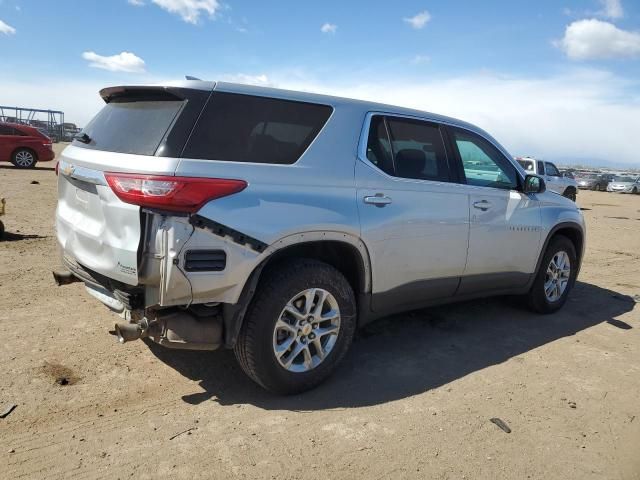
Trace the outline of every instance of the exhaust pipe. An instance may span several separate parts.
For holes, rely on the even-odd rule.
[[[118,340],[122,344],[131,341],[137,340],[141,338],[145,332],[141,325],[133,323],[116,323],[115,326],[115,330]]]
[[[172,311],[150,320],[144,318],[138,323],[117,323],[114,329],[120,344],[144,338],[148,338],[161,345],[175,349],[214,350],[220,347],[223,342],[221,317],[212,316],[198,317],[183,311]]]
[[[57,286],[61,286],[69,284],[83,281],[77,277],[70,272],[66,271],[54,271],[52,272],[54,279]]]

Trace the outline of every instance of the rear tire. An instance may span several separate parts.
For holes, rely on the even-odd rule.
[[[558,311],[564,304],[576,280],[578,263],[574,245],[568,238],[562,235],[556,235],[550,241],[545,252],[535,279],[527,298],[529,308],[538,313],[549,314]],[[566,259],[564,264],[568,269],[568,274],[563,267],[562,258]],[[552,260],[555,265],[553,268]],[[566,283],[562,285],[565,279]]]
[[[27,148],[18,148],[13,154],[11,158],[11,162],[16,168],[25,169],[34,168],[37,162],[37,158],[35,152]]]
[[[250,305],[234,349],[236,357],[244,372],[254,381],[269,391],[279,394],[295,394],[314,388],[329,376],[344,357],[352,341],[356,325],[356,304],[354,292],[344,276],[332,266],[312,259],[293,259],[281,264],[265,274]]]

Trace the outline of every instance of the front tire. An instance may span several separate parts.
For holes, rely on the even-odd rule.
[[[578,267],[576,251],[574,245],[566,236],[556,235],[550,241],[545,252],[535,279],[527,298],[529,307],[537,313],[548,314],[558,311],[564,304],[570,291],[575,283]]]
[[[295,394],[314,388],[329,376],[344,357],[352,341],[356,325],[356,304],[354,292],[344,276],[335,268],[325,263],[310,259],[295,259],[280,264],[265,275],[249,308],[234,350],[237,359],[245,373],[252,379],[269,391],[279,394]]]
[[[36,154],[32,150],[25,148],[20,148],[15,151],[12,156],[11,161],[13,165],[17,168],[23,169],[34,168],[37,162]]]

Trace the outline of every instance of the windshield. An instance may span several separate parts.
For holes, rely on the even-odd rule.
[[[517,161],[522,167],[525,171],[529,171],[533,172],[534,170],[534,165],[533,161],[527,160],[517,160]]]
[[[617,176],[612,180],[615,182],[624,182],[633,183],[635,180],[635,178],[627,176]]]
[[[182,100],[156,100],[128,101],[124,99],[107,103],[80,133],[88,136],[82,141],[75,139],[72,144],[79,147],[114,152],[153,156],[183,104]]]

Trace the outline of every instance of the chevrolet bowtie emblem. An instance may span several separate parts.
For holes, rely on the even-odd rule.
[[[63,175],[68,176],[70,176],[74,174],[75,168],[73,165],[67,164],[65,164],[61,171]]]

